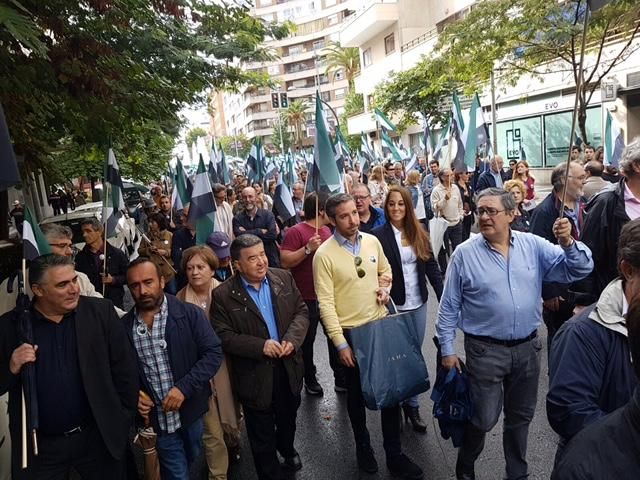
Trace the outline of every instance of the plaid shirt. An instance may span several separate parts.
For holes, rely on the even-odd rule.
[[[149,330],[136,310],[136,321],[133,326],[133,335],[135,347],[145,375],[151,387],[160,429],[168,433],[173,433],[181,427],[179,411],[165,412],[161,408],[163,400],[174,385],[173,375],[171,369],[165,337],[166,325],[169,313],[166,296],[162,304],[160,312],[154,316],[153,328]]]

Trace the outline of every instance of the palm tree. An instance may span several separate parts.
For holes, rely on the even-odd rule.
[[[308,105],[302,99],[298,99],[291,102],[285,111],[284,116],[288,124],[294,126],[296,144],[301,148],[302,134],[302,128],[307,118]]]
[[[327,65],[325,73],[330,77],[332,82],[335,80],[335,76],[339,71],[343,71],[349,85],[349,90],[352,89],[355,76],[360,72],[360,58],[359,49],[354,47],[341,47],[339,43],[334,42],[325,48],[324,53],[326,57]]]

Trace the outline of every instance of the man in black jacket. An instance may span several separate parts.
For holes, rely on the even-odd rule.
[[[277,456],[277,450],[284,457],[284,469],[292,471],[298,470],[303,466],[294,446],[297,410],[300,404],[300,394],[304,371],[301,348],[309,325],[308,309],[290,273],[283,270],[269,268],[263,243],[257,236],[244,234],[238,237],[232,242],[231,255],[238,273],[214,290],[210,316],[223,344],[225,353],[229,355],[234,392],[243,406],[249,440],[259,480],[280,480],[284,478]]]
[[[551,480],[635,480],[640,477],[640,390],[637,386],[634,393],[628,404],[584,429],[569,442],[563,457],[552,473]],[[640,378],[640,298],[636,298],[629,308],[627,316],[628,337],[631,360],[635,370],[636,377]]]
[[[547,240],[552,243],[557,244],[553,229],[554,222],[559,218],[564,186],[566,181],[567,187],[564,216],[569,219],[572,229],[572,237],[577,240],[581,240],[584,215],[583,185],[586,178],[583,166],[577,162],[571,162],[568,178],[566,178],[566,164],[561,164],[555,167],[551,176],[553,190],[533,211],[530,224],[530,232]],[[543,319],[548,331],[547,341],[549,347],[553,336],[560,326],[573,315],[573,309],[576,302],[571,293],[575,291],[567,284],[545,282],[542,286],[543,312]],[[583,305],[589,305],[598,297],[582,302]]]
[[[592,296],[597,298],[609,282],[617,276],[616,260],[618,251],[618,241],[622,227],[630,220],[637,218],[640,213],[640,137],[625,148],[620,161],[620,168],[625,176],[612,190],[605,190],[596,195],[588,205],[586,210],[587,214],[582,236],[586,245],[591,249],[595,267],[585,283],[585,291]]]
[[[242,190],[241,197],[243,210],[234,217],[233,222],[233,232],[236,238],[243,234],[251,234],[260,238],[264,244],[264,248],[269,262],[270,267],[280,268],[280,258],[278,245],[276,243],[277,234],[276,227],[276,221],[273,213],[265,209],[258,208],[256,204],[256,190],[251,187],[247,187]]]
[[[503,170],[504,162],[501,156],[495,154],[490,163],[490,169],[481,174],[480,175],[477,181],[475,191],[479,193],[484,189],[493,187],[502,188],[504,183],[511,178],[510,174]]]
[[[0,317],[0,395],[9,390],[9,410],[12,445],[12,467],[14,480],[66,478],[72,466],[85,479],[120,479],[123,474],[123,465],[129,430],[136,408],[138,393],[138,376],[133,350],[127,341],[123,327],[109,300],[81,296],[72,259],[64,256],[47,255],[35,259],[30,265],[30,281],[34,299],[28,318],[33,330],[33,344],[25,343],[21,333],[19,316],[15,310]],[[25,364],[34,361],[39,422],[38,435],[39,456],[34,457],[31,439],[27,440],[29,455],[29,469],[20,469],[21,423],[21,401],[22,385],[20,373]]]
[[[104,233],[103,226],[95,217],[82,221],[81,226],[83,237],[86,243],[84,247],[76,256],[76,266],[77,270],[86,274],[97,291],[102,293],[104,284],[104,297],[112,301],[114,305],[120,309],[124,309],[124,288],[126,271],[129,261],[125,253],[108,242],[104,243]],[[104,272],[104,262],[106,254],[106,272]]]

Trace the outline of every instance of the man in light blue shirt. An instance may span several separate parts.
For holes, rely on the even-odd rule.
[[[459,246],[452,256],[439,309],[437,331],[442,353],[442,363],[445,368],[461,368],[453,345],[457,328],[464,332],[466,361],[475,409],[473,418],[466,427],[462,446],[459,451],[456,471],[457,479],[474,479],[474,462],[483,450],[485,434],[496,425],[504,404],[504,426],[503,441],[506,464],[506,479],[520,479],[528,476],[526,457],[528,427],[535,411],[542,344],[537,336],[542,314],[541,291],[543,281],[569,283],[586,277],[593,268],[590,249],[571,237],[571,224],[567,218],[557,219],[552,229],[559,245],[555,245],[535,235],[512,231],[510,227],[516,207],[512,194],[498,188],[488,188],[479,194],[476,202],[481,234]]]

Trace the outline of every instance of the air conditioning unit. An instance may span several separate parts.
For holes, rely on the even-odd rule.
[[[631,88],[640,87],[640,71],[636,72],[635,72],[627,74],[627,88]]]

